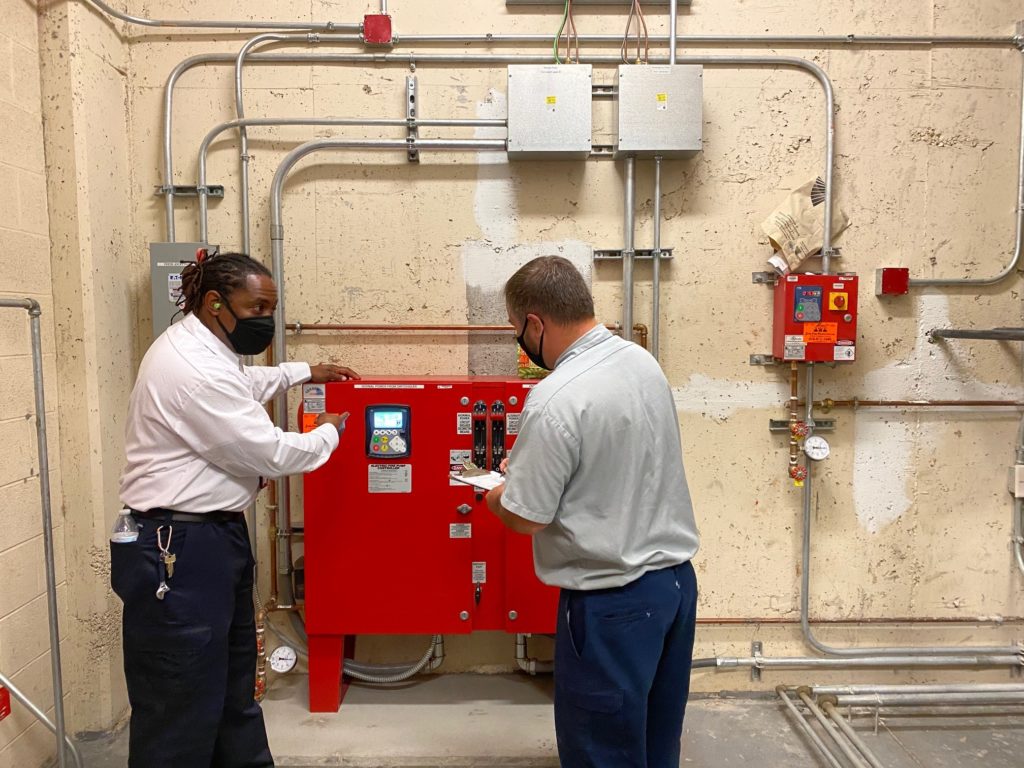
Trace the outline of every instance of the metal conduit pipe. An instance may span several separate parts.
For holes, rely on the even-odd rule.
[[[872,768],[886,768],[884,766],[860,737],[843,717],[831,700],[821,701],[821,708],[857,749]]]
[[[29,316],[34,387],[34,405],[36,413],[36,431],[44,553],[44,568],[46,585],[52,682],[54,701],[54,721],[53,729],[56,736],[59,768],[66,768],[67,763],[64,745],[67,738],[65,724],[55,565],[48,452],[41,329],[41,306],[34,298],[16,299],[2,298],[0,302],[0,308],[19,309],[27,311]],[[45,723],[50,721],[40,717],[39,710],[26,703],[33,713]]]
[[[649,350],[657,361],[659,358],[660,312],[661,280],[660,276],[661,260],[661,203],[662,189],[661,170],[662,158],[658,155],[655,159],[655,167],[653,213],[653,225],[654,229],[652,255],[652,318],[650,346]]]
[[[519,669],[531,675],[544,674],[549,674],[553,672],[554,666],[554,661],[543,661],[529,656],[528,643],[528,634],[517,633],[515,637],[515,660]]]
[[[0,673],[0,684],[9,691],[12,697],[19,702],[52,733],[57,734],[57,727],[38,706],[37,706],[6,676]],[[83,764],[81,756],[77,747],[73,741],[65,735],[63,739],[66,749],[70,751],[75,764],[78,768],[82,768]]]
[[[843,768],[834,754],[828,746],[812,728],[790,698],[785,686],[776,686],[776,692],[792,715],[795,721],[802,731],[828,762],[831,768]]]
[[[85,0],[90,4],[110,16],[133,25],[152,27],[160,27],[216,29],[277,29],[342,30],[361,31],[362,23],[308,22],[243,21],[173,20],[158,20],[128,15],[112,7],[102,0]]]
[[[197,189],[199,201],[199,238],[201,242],[208,242],[208,206],[207,167],[209,148],[218,135],[228,130],[245,126],[357,126],[434,127],[499,127],[507,125],[507,119],[439,119],[411,120],[395,118],[244,118],[222,122],[210,130],[204,138],[200,146],[198,158],[198,178]]]
[[[870,768],[861,758],[854,746],[844,737],[844,733],[837,729],[835,724],[831,722],[825,714],[817,705],[809,695],[810,689],[804,687],[797,690],[797,695],[823,728],[831,737],[850,763],[856,768]],[[879,768],[877,765],[872,768]]]
[[[896,706],[960,706],[983,705],[1024,705],[1024,691],[1004,691],[999,692],[913,693],[873,693],[850,695],[840,695],[836,697],[840,706],[876,707],[881,706],[891,707]]]
[[[996,667],[1010,666],[1015,667],[1024,666],[1024,656],[1017,654],[1008,654],[1003,656],[973,655],[954,656],[938,655],[923,656],[925,655],[907,656],[897,655],[881,657],[864,656],[847,658],[795,657],[717,657],[715,666],[719,668],[751,667],[759,669],[836,669],[881,668]]]
[[[273,180],[270,199],[271,219],[272,272],[278,286],[279,300],[274,313],[276,328],[272,350],[275,360],[282,362],[287,361],[285,332],[286,302],[283,241],[284,234],[282,204],[284,182],[292,169],[300,160],[312,153],[328,150],[410,151],[408,150],[481,151],[505,150],[505,140],[472,139],[460,140],[430,139],[328,139],[308,142],[289,152],[279,166]],[[293,591],[290,579],[292,564],[291,554],[290,479],[286,476],[279,479],[276,522],[278,533],[276,544],[278,555],[277,581],[279,593],[285,603],[292,603]],[[274,399],[274,418],[278,428],[287,429],[288,419],[288,393],[282,393]]]
[[[1018,692],[1024,694],[1024,684],[1004,683],[985,684],[970,683],[966,684],[922,684],[888,685],[867,684],[863,685],[835,685],[811,686],[815,696],[831,695],[836,696],[847,696],[865,694],[890,694],[923,693],[929,694],[964,693]]]
[[[805,457],[804,464],[807,474],[802,491],[803,523],[802,528],[801,583],[800,608],[801,627],[806,642],[815,650],[827,656],[842,657],[928,656],[957,656],[968,654],[1002,656],[1024,652],[1024,646],[945,647],[941,646],[870,647],[844,648],[825,645],[814,636],[810,623],[810,564],[812,509],[812,498],[814,463],[810,458]],[[814,364],[807,364],[805,381],[806,421],[813,431],[813,410]]]
[[[421,64],[456,64],[549,63],[549,56],[468,55],[429,54],[413,55],[374,54],[295,54],[252,53],[246,57],[249,62],[276,64],[358,64],[365,63],[410,65]],[[196,55],[182,60],[169,74],[164,90],[164,128],[163,133],[164,183],[160,189],[165,198],[168,242],[175,241],[172,137],[174,89],[183,74],[197,65],[237,63],[237,54],[221,53]],[[827,112],[826,131],[826,163],[831,167],[834,151],[829,151],[833,137],[834,102],[831,84],[823,70],[812,62],[793,57],[760,56],[725,57],[685,57],[681,63],[715,66],[790,67],[807,71],[817,79],[825,91]],[[622,62],[618,56],[587,57],[590,63],[615,64]],[[827,174],[826,194],[831,201],[831,174]],[[651,63],[665,63],[667,59],[654,57]]]
[[[995,276],[988,278],[911,278],[908,284],[912,287],[943,286],[980,286],[993,285],[1000,282],[1016,271],[1024,248],[1024,55],[1021,56],[1022,65],[1020,111],[1020,124],[1018,138],[1018,185],[1016,207],[1016,231],[1014,253],[1008,265]],[[1024,41],[1019,40],[1020,50],[1024,54]]]
[[[852,33],[825,35],[677,35],[677,43],[696,48],[711,46],[731,46],[774,47],[778,46],[823,47],[841,46],[850,48],[899,46],[952,47],[1018,47],[1021,39],[1015,36],[977,36],[965,35],[931,36],[913,35],[901,36],[866,35]],[[536,44],[551,45],[552,35],[478,33],[474,34],[428,34],[394,35],[395,45],[422,44]],[[581,34],[577,37],[581,44],[609,45],[620,46],[622,35],[598,34]],[[670,36],[652,34],[648,39],[652,45],[670,44]]]
[[[670,0],[669,9],[669,64],[675,64],[676,60],[678,41],[677,29],[678,23],[678,0]]]
[[[635,229],[635,190],[636,186],[635,171],[636,162],[634,157],[628,157],[625,161],[624,202],[624,246],[622,254],[623,305],[622,316],[623,338],[628,341],[632,340],[634,286],[634,273],[635,251],[634,247]]]

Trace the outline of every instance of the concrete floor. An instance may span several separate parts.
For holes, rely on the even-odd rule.
[[[520,675],[496,676],[454,675],[432,677],[395,691],[352,687],[339,714],[310,714],[306,709],[306,678],[297,675],[275,680],[264,704],[270,741],[279,767],[346,766],[350,768],[422,768],[442,766],[480,766],[514,768],[557,766],[549,681]],[[894,768],[957,768],[980,765],[990,768],[1020,768],[1024,761],[1024,709],[1013,715],[965,713],[952,717],[922,716],[885,717],[876,735],[872,716],[856,717],[853,723],[884,765]],[[776,698],[724,697],[691,699],[687,714],[681,765],[690,768],[708,768],[801,766],[826,768],[826,764],[793,728]],[[86,768],[125,768],[127,757],[126,729],[81,746]]]

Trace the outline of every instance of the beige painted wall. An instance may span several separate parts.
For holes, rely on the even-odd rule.
[[[36,4],[20,0],[2,0],[0,12],[6,22],[0,30],[0,211],[0,293],[7,298],[31,297],[41,303],[51,489],[59,598],[67,603],[60,461],[58,450],[59,423],[54,330],[54,300],[51,277]],[[44,565],[30,331],[27,312],[5,308],[0,319],[0,485],[5,500],[0,531],[0,671],[52,717],[53,706]],[[15,702],[12,715],[0,723],[0,766],[7,768],[36,765],[51,751],[52,737],[24,708]]]
[[[749,281],[771,252],[758,224],[791,188],[822,169],[823,99],[813,79],[794,71],[709,68],[705,73],[705,151],[694,160],[666,162],[663,243],[678,250],[664,273],[662,363],[677,394],[689,478],[705,541],[698,559],[702,617],[793,622],[798,617],[800,497],[787,481],[785,441],[767,431],[767,419],[785,417],[786,372],[748,366],[748,355],[770,347],[770,291]],[[838,202],[852,217],[839,267],[862,275],[860,360],[853,366],[816,373],[818,398],[1021,398],[1019,346],[969,342],[929,345],[923,333],[935,326],[990,327],[1021,324],[1018,276],[987,290],[916,291],[904,298],[880,300],[871,295],[875,267],[907,265],[915,276],[993,275],[1008,261],[1012,243],[1021,55],[1010,49],[786,50],[779,53],[812,59],[831,75],[837,94]],[[61,466],[76,465],[74,487],[63,484],[75,546],[70,552],[72,729],[108,726],[124,708],[117,639],[117,607],[106,586],[105,527],[115,508],[124,404],[140,354],[149,343],[147,245],[166,238],[162,203],[151,192],[161,181],[161,108],[166,75],[179,60],[196,53],[237,51],[245,35],[143,30],[105,21],[81,3],[57,3],[44,18],[44,85],[55,296],[61,296],[58,331]],[[501,322],[499,291],[504,276],[532,255],[622,246],[621,165],[607,161],[507,164],[502,155],[428,154],[415,166],[399,154],[324,153],[302,163],[288,182],[285,206],[288,320],[308,322]],[[839,411],[832,456],[817,479],[812,614],[819,619],[918,617],[973,619],[1023,616],[1022,581],[1009,560],[1010,504],[1004,486],[1017,420],[1015,411],[874,411]],[[696,1],[679,25],[683,34],[1013,34],[1019,4],[1011,1],[858,3],[791,0],[765,7],[736,0]],[[247,116],[402,117],[405,67],[260,65],[245,72]],[[314,361],[332,356],[366,373],[500,373],[511,358],[464,337],[307,336],[289,340],[290,357]],[[215,64],[188,72],[175,93],[175,183],[194,184],[198,143],[210,126],[233,117],[231,68]],[[399,34],[459,32],[555,32],[555,12],[508,13],[503,3],[427,4],[399,0],[389,4]],[[503,117],[505,69],[418,65],[421,117]],[[313,136],[402,136],[400,130],[279,129],[251,130],[253,253],[269,259],[268,185],[285,150]],[[359,20],[376,2],[162,2],[145,10],[157,17]],[[1019,622],[1000,627],[909,625],[824,628],[820,635],[833,643],[1005,643],[1021,638]],[[766,655],[805,655],[798,627],[764,624],[701,626],[696,655],[748,655],[752,640],[764,641]],[[225,133],[211,152],[209,181],[227,186],[227,198],[211,205],[211,242],[239,247],[237,138]],[[447,669],[501,669],[511,662],[512,640],[502,634],[449,639]],[[698,674],[697,690],[768,688],[781,681],[882,679],[869,673],[774,673],[753,685],[742,671]],[[603,263],[593,271],[599,319],[621,317],[619,268]],[[424,638],[378,638],[361,643],[362,658],[392,660],[417,655]],[[637,246],[651,243],[651,163],[639,164]],[[579,32],[620,34],[621,13],[578,13]],[[1007,672],[885,673],[885,680],[1006,678]],[[650,323],[650,267],[638,267],[636,320]],[[194,200],[178,202],[178,240],[196,237]],[[612,136],[610,105],[597,102],[595,140]],[[5,559],[32,531],[0,548],[0,578],[9,578]],[[434,129],[426,136],[490,136],[467,129]],[[661,12],[650,12],[652,35],[667,29]],[[598,67],[594,80],[611,83],[614,67]]]

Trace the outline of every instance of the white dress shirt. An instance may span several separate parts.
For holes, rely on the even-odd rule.
[[[324,464],[340,442],[335,426],[327,423],[304,435],[276,428],[262,404],[288,388],[309,380],[311,373],[308,363],[284,363],[275,367],[243,366],[240,357],[220,340],[192,313],[160,335],[144,356],[130,400],[126,429],[126,466],[120,480],[120,501],[134,510],[164,508],[185,512],[242,511],[251,503],[259,489],[260,478],[306,473]]]

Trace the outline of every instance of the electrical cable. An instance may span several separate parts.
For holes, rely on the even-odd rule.
[[[562,33],[565,28],[569,16],[570,6],[570,0],[566,0],[562,20],[553,42],[552,50],[554,59],[556,64],[561,64],[560,51]]]

